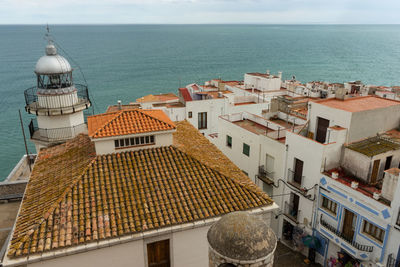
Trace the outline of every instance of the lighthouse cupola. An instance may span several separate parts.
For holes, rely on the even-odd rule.
[[[57,54],[57,50],[55,46],[50,41],[45,50],[47,55],[42,56],[38,61],[35,68],[35,72],[37,76],[37,86],[43,93],[47,92],[43,90],[54,90],[48,93],[57,92],[63,92],[59,90],[61,89],[69,91],[73,90],[72,70],[71,66],[67,60],[62,56]]]
[[[34,72],[37,78],[37,82],[36,86],[26,89],[24,93],[26,104],[25,108],[28,113],[36,115],[36,119],[32,120],[29,126],[31,136],[31,140],[35,143],[37,150],[55,143],[60,143],[72,138],[83,132],[87,132],[87,125],[85,124],[83,111],[89,108],[91,104],[89,97],[87,85],[74,83],[73,76],[73,69],[67,59],[57,53],[57,49],[50,37],[48,43],[45,49],[45,55],[39,58],[36,64]],[[49,37],[49,33],[45,36]]]

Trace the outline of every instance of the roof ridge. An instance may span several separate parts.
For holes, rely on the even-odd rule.
[[[138,111],[147,116],[157,120],[170,126],[175,127],[176,127],[176,125],[169,123],[157,117],[152,116],[148,114],[147,114],[144,112],[142,111],[159,111],[165,113],[161,110],[153,109],[147,109],[143,110],[138,110]]]
[[[103,124],[100,128],[99,126],[98,129],[93,133],[91,137],[94,137],[96,135],[108,125],[114,120],[118,118],[124,111],[122,109],[121,111],[111,112],[116,114],[114,115],[116,116],[114,116]],[[105,116],[111,113],[105,113],[96,115],[96,116],[103,115],[101,116]]]
[[[35,231],[37,229],[43,224],[54,211],[60,203],[72,189],[82,178],[83,176],[87,171],[96,161],[98,156],[95,156],[91,161],[82,171],[80,175],[77,175],[78,179],[77,177],[65,190],[49,208],[49,209],[40,216],[40,220],[31,227],[30,228],[24,235],[20,236],[16,242],[21,242],[15,247],[10,249],[8,253],[8,255],[13,254],[23,245],[21,241],[26,242]]]
[[[267,194],[262,191],[257,189],[256,187],[248,186],[248,184],[244,182],[238,180],[234,178],[227,176],[219,171],[213,168],[206,163],[204,163],[193,156],[186,153],[177,147],[173,146],[175,145],[171,145],[168,147],[172,147],[177,150],[186,155],[190,158],[205,166],[218,174],[223,177],[228,179],[250,191],[259,195],[261,194],[262,197],[267,199],[269,201],[274,202]]]

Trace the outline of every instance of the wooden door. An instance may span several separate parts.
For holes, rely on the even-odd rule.
[[[356,221],[357,217],[354,213],[346,209],[345,210],[345,214],[343,223],[342,232],[347,240],[352,241],[353,239],[356,225]]]
[[[301,185],[302,179],[303,165],[303,161],[300,160],[296,158],[295,161],[295,165],[294,178],[294,182],[299,183],[297,184]]]
[[[375,183],[376,181],[376,177],[377,179],[380,164],[380,160],[379,159],[374,161],[371,175],[370,183]]]
[[[327,131],[328,126],[329,128],[329,120],[322,118],[318,117],[317,126],[316,141],[320,142],[321,143],[325,143],[326,139]]]
[[[164,240],[147,244],[148,266],[151,267],[170,267],[170,254],[169,243],[169,239],[165,240]]]

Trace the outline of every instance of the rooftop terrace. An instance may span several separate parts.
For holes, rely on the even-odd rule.
[[[376,136],[376,137],[369,138],[361,141],[352,143],[346,146],[347,148],[355,151],[370,157],[390,151],[399,149],[400,148],[400,144],[395,143],[387,139]]]
[[[359,112],[363,111],[389,107],[391,106],[400,105],[400,102],[398,101],[382,98],[374,96],[359,96],[357,97],[353,97],[343,100],[338,99],[334,98],[330,99],[315,101],[316,103],[327,106],[332,108],[339,109],[350,112]]]
[[[327,175],[339,182],[361,193],[366,196],[373,198],[374,194],[374,193],[381,194],[381,190],[378,185],[369,184],[358,178],[348,174],[342,169],[340,168],[334,168],[323,172]],[[390,205],[390,201],[380,197],[378,201],[386,205]],[[332,172],[337,172],[338,174],[338,178],[333,178]],[[352,182],[357,182],[358,184],[357,188],[353,188],[352,186]]]

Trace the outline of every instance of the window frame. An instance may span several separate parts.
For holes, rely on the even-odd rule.
[[[322,196],[321,207],[324,210],[336,216],[337,214],[337,209],[338,205],[337,202],[334,201],[328,198],[323,195],[320,196]],[[334,210],[331,208],[334,207]],[[326,202],[326,206],[325,204]]]
[[[245,143],[243,143],[243,147],[242,152],[243,154],[249,157],[250,155],[250,145],[249,145]],[[245,148],[247,145],[248,149],[246,152]]]
[[[136,137],[124,138],[114,139],[114,149],[121,149],[134,147],[148,145],[154,145],[155,143],[155,135],[148,135],[144,136],[140,136]]]
[[[188,118],[192,118],[193,116],[193,115],[192,111],[189,111],[188,114]]]
[[[230,148],[232,148],[233,141],[232,143],[232,137],[228,135],[226,135],[226,146]]]
[[[373,223],[363,219],[362,233],[367,235],[367,236],[372,238],[378,242],[383,243],[386,233],[386,231],[382,228]],[[369,227],[368,228],[368,229],[365,228]]]
[[[207,129],[207,112],[199,112],[198,115],[198,128],[199,130],[203,129]]]

